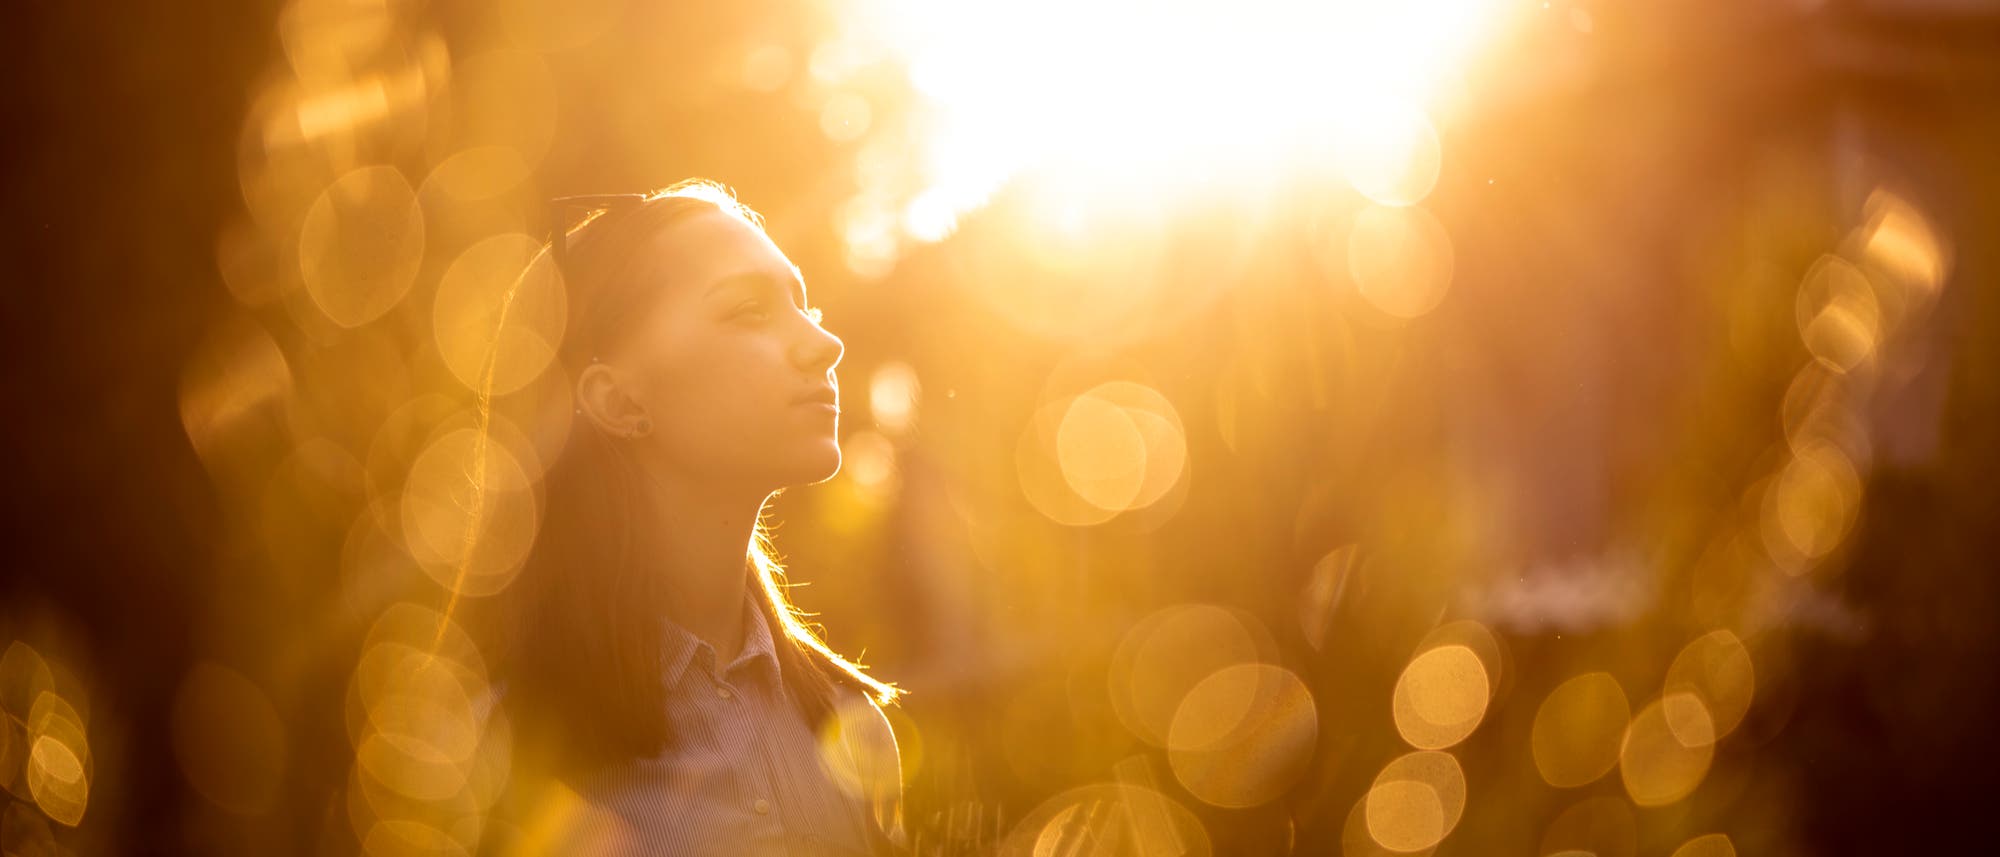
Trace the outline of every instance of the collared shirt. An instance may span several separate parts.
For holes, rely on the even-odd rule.
[[[661,755],[613,766],[575,784],[576,794],[593,807],[586,837],[594,853],[813,857],[870,854],[881,837],[870,824],[900,788],[893,735],[881,711],[862,695],[842,688],[836,698],[837,714],[816,734],[797,708],[783,682],[772,633],[761,611],[746,602],[743,651],[727,665],[718,665],[714,647],[680,627],[669,625],[664,662],[672,743]]]

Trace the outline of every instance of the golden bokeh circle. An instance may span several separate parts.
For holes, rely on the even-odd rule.
[[[533,545],[540,522],[540,505],[531,478],[508,447],[475,426],[452,431],[435,439],[413,462],[400,494],[400,518],[405,545],[426,571],[445,591],[472,596],[487,596],[501,591],[514,580]]]
[[[1445,752],[1424,750],[1403,755],[1389,762],[1377,776],[1366,796],[1365,819],[1370,836],[1385,849],[1405,853],[1434,848],[1453,831],[1462,816],[1467,798],[1467,790],[1462,768],[1454,757]]]
[[[1892,190],[1881,188],[1872,193],[1863,206],[1868,223],[1863,227],[1862,257],[1871,268],[1895,283],[1901,289],[1902,314],[1906,316],[1932,299],[1942,287],[1950,266],[1949,247],[1917,206]]]
[[[1342,825],[1339,854],[1343,857],[1408,857],[1413,854],[1422,856],[1435,853],[1436,845],[1412,851],[1394,851],[1379,843],[1369,830],[1367,812],[1369,793],[1364,793],[1351,805]]]
[[[1177,409],[1159,391],[1138,382],[1115,380],[1095,385],[1080,394],[1055,398],[1037,409],[1016,444],[1016,474],[1024,496],[1046,517],[1069,526],[1087,526],[1105,522],[1121,513],[1146,509],[1166,498],[1184,481],[1187,468],[1187,440]]]
[[[1454,256],[1450,235],[1435,217],[1420,207],[1369,206],[1357,213],[1347,236],[1347,268],[1357,291],[1373,308],[1398,319],[1413,319],[1429,313],[1444,300],[1453,276]]]
[[[1865,456],[1869,440],[1851,380],[1815,362],[1802,367],[1788,386],[1780,408],[1781,420],[1788,448],[1796,455],[1817,443],[1831,442],[1861,458]]]
[[[1657,807],[1673,804],[1689,795],[1706,776],[1713,758],[1714,729],[1704,704],[1694,694],[1679,692],[1652,702],[1635,715],[1625,734],[1620,751],[1620,772],[1626,791],[1633,803],[1643,807]]]
[[[1499,637],[1479,621],[1466,619],[1443,623],[1427,632],[1414,648],[1414,652],[1422,652],[1448,645],[1457,645],[1465,647],[1478,657],[1487,678],[1490,695],[1496,697],[1503,692],[1509,681],[1506,652]]]
[[[1246,663],[1220,668],[1191,688],[1177,707],[1167,733],[1168,758],[1175,777],[1190,794],[1211,805],[1228,808],[1245,808],[1260,805],[1278,797],[1306,772],[1312,757],[1319,725],[1314,698],[1302,680],[1288,670],[1270,664]]]
[[[1484,719],[1491,694],[1491,685],[1483,662],[1473,650],[1464,645],[1449,644],[1422,651],[1409,662],[1396,683],[1392,696],[1392,714],[1399,734],[1414,748],[1435,750],[1453,746],[1468,737]]]
[[[71,828],[80,825],[88,807],[94,771],[94,761],[84,720],[69,700],[53,691],[42,691],[30,707],[26,721],[26,764],[22,778],[34,803],[51,821]]]
[[[1531,731],[1531,748],[1536,766],[1544,781],[1560,789],[1589,784],[1606,774],[1618,763],[1621,741],[1631,718],[1627,696],[1613,675],[1595,671],[1568,679],[1548,694],[1537,711]]]
[[[484,697],[487,673],[483,655],[460,626],[436,609],[408,602],[397,602],[383,610],[364,639],[362,653],[348,687],[346,717],[350,741],[357,745],[376,725],[377,716],[390,716],[376,710],[383,701],[417,688],[440,688],[447,699]]]
[[[1882,318],[1874,286],[1862,268],[1838,256],[1826,255],[1817,260],[1807,273],[1799,289],[1795,304],[1796,321],[1801,338],[1807,349],[1820,364],[1836,372],[1849,372],[1874,355],[1882,336]]]
[[[1110,381],[1069,399],[1054,436],[1056,460],[1066,484],[1077,496],[1106,511],[1123,512],[1147,507],[1158,501],[1182,476],[1186,459],[1186,440],[1178,413],[1164,397],[1150,387],[1128,381]]]
[[[1700,699],[1712,721],[1712,731],[1717,739],[1734,731],[1748,710],[1755,695],[1755,668],[1749,650],[1733,632],[1719,629],[1698,637],[1681,650],[1668,669],[1663,688],[1663,694],[1691,693]]]
[[[400,171],[387,166],[366,166],[349,171],[326,188],[306,212],[299,234],[299,265],[305,287],[319,311],[338,326],[352,328],[375,320],[396,306],[412,287],[425,253],[425,222],[415,192]]]
[[[1736,851],[1730,838],[1726,834],[1712,833],[1691,838],[1672,853],[1671,857],[1736,857]]]
[[[922,386],[916,370],[907,363],[893,360],[878,367],[870,373],[867,391],[870,417],[881,430],[891,435],[898,435],[911,429],[916,421]]]
[[[1146,454],[1144,439],[1131,417],[1122,408],[1093,396],[1083,395],[1072,399],[1057,427],[1056,448],[1058,464],[1069,487],[1087,502],[1109,511],[1123,511],[1136,497],[1145,472]]]
[[[1022,495],[1036,511],[1054,522],[1070,527],[1085,527],[1103,523],[1115,517],[1117,512],[1089,502],[1073,490],[1061,469],[1056,452],[1056,435],[1068,411],[1068,399],[1045,404],[1038,409],[1023,428],[1015,447],[1015,472]]]
[[[349,683],[346,702],[348,732],[355,751],[354,779],[350,786],[350,812],[357,833],[380,821],[424,821],[434,816],[456,818],[483,810],[497,798],[511,763],[511,734],[487,684],[483,658],[462,630],[437,611],[402,602],[386,609],[368,633],[360,660]],[[368,812],[360,812],[354,801],[361,800]]]
[[[1114,714],[1133,735],[1155,746],[1166,747],[1175,716],[1186,696],[1201,682],[1225,667],[1261,661],[1260,635],[1245,616],[1210,604],[1185,604],[1165,608],[1142,619],[1130,629],[1113,652],[1107,671],[1107,686]]]
[[[1410,206],[1424,199],[1434,188],[1440,173],[1442,149],[1436,129],[1421,109],[1405,104],[1384,104],[1360,121],[1341,124],[1337,156],[1341,173],[1352,188],[1376,204],[1387,206]]]
[[[568,304],[565,286],[536,239],[520,234],[502,234],[482,240],[459,255],[441,277],[435,297],[432,325],[439,356],[462,385],[477,394],[503,395],[523,388],[553,365],[567,325]]]
[[[1858,516],[1863,492],[1861,477],[1853,463],[1838,445],[1825,441],[1811,441],[1791,456],[1765,489],[1761,529],[1767,549],[1790,571],[1804,570],[1807,562],[1825,557],[1845,540]]]

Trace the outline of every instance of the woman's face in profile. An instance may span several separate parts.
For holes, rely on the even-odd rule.
[[[644,246],[639,272],[657,284],[658,294],[619,357],[629,391],[651,419],[653,431],[638,442],[694,477],[767,491],[829,479],[839,468],[837,384],[834,369],[844,353],[842,341],[821,327],[806,301],[805,286],[796,268],[762,231],[735,217],[720,212],[700,214],[669,227]]]

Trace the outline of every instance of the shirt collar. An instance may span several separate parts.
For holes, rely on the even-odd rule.
[[[773,634],[763,613],[750,599],[755,597],[754,593],[747,596],[742,607],[744,634],[742,646],[737,658],[725,668],[718,668],[716,652],[710,644],[682,626],[669,620],[663,621],[664,645],[662,662],[669,687],[678,682],[690,666],[698,666],[712,676],[719,676],[736,669],[759,663],[765,665],[774,676],[778,671]]]
[[[736,659],[725,671],[756,666],[767,667],[774,676],[777,671],[774,636],[763,612],[746,597],[744,605],[745,632],[742,647]]]

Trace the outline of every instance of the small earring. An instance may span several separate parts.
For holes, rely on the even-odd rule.
[[[645,435],[650,433],[652,426],[649,418],[641,417],[636,424],[635,436]]]

